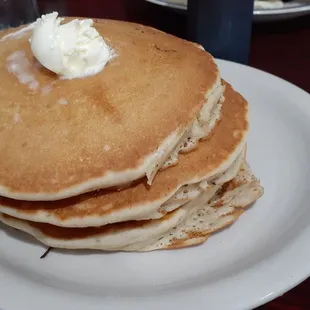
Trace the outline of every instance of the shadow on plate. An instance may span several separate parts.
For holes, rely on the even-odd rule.
[[[7,226],[0,222],[0,231],[2,231],[8,236],[21,242],[22,242],[33,245],[38,245],[38,242],[31,236],[27,234],[23,233],[16,229],[11,227]]]

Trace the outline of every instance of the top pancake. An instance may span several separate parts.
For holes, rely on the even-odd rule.
[[[206,96],[220,83],[218,70],[211,55],[191,43],[148,27],[130,23],[107,20],[95,20],[94,26],[118,55],[99,74],[81,79],[61,80],[56,75],[39,65],[33,57],[28,40],[32,32],[24,32],[22,36],[11,37],[0,40],[0,151],[1,155],[0,168],[0,195],[12,198],[28,200],[53,200],[73,196],[88,191],[127,183],[144,176],[158,149],[170,137],[169,143],[177,145],[184,133],[192,123],[206,101]],[[31,81],[27,84],[22,84],[15,74],[9,72],[8,68],[16,58],[22,63]],[[15,30],[1,31],[0,38]]]

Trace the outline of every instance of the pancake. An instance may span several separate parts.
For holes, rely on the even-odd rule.
[[[220,115],[220,100],[224,89],[221,83],[220,74],[212,56],[194,44],[149,27],[125,22],[96,19],[94,26],[117,55],[101,72],[96,75],[79,79],[63,80],[40,65],[33,57],[28,40],[31,34],[31,27],[6,30],[0,32],[0,136],[1,143],[0,182],[0,195],[10,198],[25,200],[56,200],[75,196],[89,191],[123,185],[147,176],[149,185],[159,169],[166,163],[169,156],[174,155],[167,163],[176,163],[179,151],[190,151],[184,146],[185,140],[190,139],[193,148],[198,140],[209,134]]]
[[[248,104],[242,96],[233,90],[229,84],[225,83],[225,99],[222,109],[222,117],[208,138],[199,142],[198,148],[187,154],[180,154],[179,164],[163,171],[159,172],[151,187],[147,186],[146,181],[141,181],[121,191],[111,190],[102,190],[55,202],[35,202],[19,201],[0,197],[0,212],[19,218],[36,222],[41,222],[66,227],[77,227],[100,226],[112,223],[134,220],[141,220],[161,218],[167,213],[196,198],[210,188],[211,184],[220,185],[234,178],[238,171],[244,156],[242,153],[244,148],[248,131]]]
[[[214,184],[212,193],[204,194],[197,199],[174,211],[166,215],[161,219],[145,221],[136,221],[114,224],[93,228],[64,228],[48,224],[36,223],[22,220],[11,217],[7,215],[0,215],[0,220],[5,224],[26,232],[45,244],[54,248],[77,249],[96,249],[110,251],[147,251],[188,246],[201,243],[207,239],[210,233],[214,232],[232,223],[241,215],[243,208],[248,206],[263,194],[263,190],[258,181],[252,174],[247,164],[244,163],[237,177],[233,180],[227,183],[219,190],[220,186]]]

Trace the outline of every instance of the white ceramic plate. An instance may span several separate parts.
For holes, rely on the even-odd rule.
[[[276,77],[248,67],[224,61],[218,61],[223,76],[250,101],[251,129],[248,145],[248,159],[255,173],[265,188],[265,195],[231,227],[211,237],[204,245],[180,250],[145,253],[114,253],[59,251],[52,252],[43,260],[39,259],[45,249],[30,237],[11,229],[0,227],[0,308],[4,310],[47,310],[64,309],[68,310],[103,309],[155,310],[162,309],[199,309],[234,310],[251,309],[280,295],[305,279],[310,273],[310,222],[309,189],[310,167],[309,163],[310,149],[310,95],[298,88]]]
[[[254,21],[270,21],[283,20],[297,17],[305,15],[310,14],[310,3],[306,4],[305,1],[293,1],[288,3],[284,3],[283,8],[275,9],[254,9]],[[176,9],[187,10],[187,0],[172,1],[175,3],[172,3],[168,0],[145,0],[147,1],[156,4]]]
[[[269,21],[284,20],[302,16],[310,14],[310,5],[309,1],[308,4],[301,2],[297,1],[293,1],[289,3],[284,3],[284,4],[283,8],[275,9],[265,9],[255,10],[254,13],[254,20],[257,21]]]

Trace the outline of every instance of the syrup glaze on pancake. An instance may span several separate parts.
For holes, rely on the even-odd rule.
[[[10,198],[30,200],[52,200],[71,197],[84,192],[124,184],[142,177],[146,174],[148,168],[156,159],[158,149],[169,139],[169,143],[176,145],[199,113],[206,101],[206,97],[220,82],[218,69],[211,55],[191,43],[146,26],[111,20],[95,20],[94,26],[117,55],[99,74],[80,79],[62,80],[38,64],[32,54],[28,40],[31,33],[27,31],[21,36],[7,38],[3,37],[16,29],[0,32],[0,141],[1,160],[0,165],[0,194]],[[27,72],[26,76],[18,74],[19,68]]]
[[[111,223],[135,220],[158,218],[162,217],[161,207],[182,185],[196,183],[213,177],[227,170],[241,153],[244,146],[248,130],[248,104],[242,96],[233,90],[229,84],[223,83],[226,85],[225,98],[222,109],[222,118],[217,124],[209,138],[200,142],[197,149],[187,154],[180,155],[179,164],[166,170],[160,172],[150,188],[144,179],[121,191],[109,190],[102,190],[55,202],[35,202],[19,201],[0,197],[0,212],[19,218],[39,222],[43,222],[66,227],[102,226]]]

